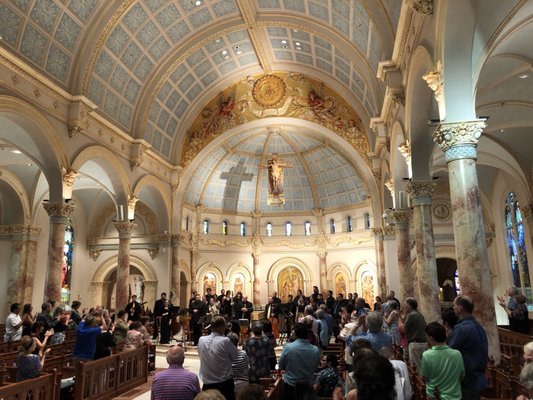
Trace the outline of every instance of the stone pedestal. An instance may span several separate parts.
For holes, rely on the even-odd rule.
[[[433,140],[443,149],[448,167],[451,202],[453,211],[453,222],[459,280],[462,294],[469,296],[474,301],[474,316],[485,329],[489,340],[489,353],[499,360],[499,341],[495,315],[494,304],[492,296],[493,292],[488,264],[487,248],[482,217],[480,197],[475,161],[477,157],[477,142],[486,124],[481,120],[452,123],[441,123],[433,134]]]
[[[64,259],[65,229],[68,222],[68,218],[74,209],[74,206],[66,203],[43,203],[44,207],[50,218],[50,236],[48,254],[48,266],[45,290],[45,299],[53,299],[59,302],[61,295],[61,282]]]
[[[417,261],[416,264],[416,274],[418,278],[419,309],[428,322],[441,320],[441,313],[439,299],[439,289],[434,240],[431,211],[432,194],[436,184],[428,180],[428,182],[410,182],[407,187],[407,192],[411,195],[413,210],[413,222],[415,233]]]
[[[407,209],[402,209],[396,210],[392,213],[392,218],[395,224],[395,228],[397,248],[398,265],[400,280],[400,301],[404,301],[408,297],[414,297],[414,285],[415,277],[411,268],[411,263],[409,237],[409,223],[411,215],[411,211]]]
[[[384,297],[387,293],[386,274],[385,264],[384,241],[384,234],[382,228],[372,228],[372,232],[374,237],[375,243],[376,253],[377,271],[378,291],[378,295],[384,299]]]
[[[128,286],[130,270],[130,250],[131,236],[137,225],[132,222],[115,222],[115,226],[119,234],[119,246],[117,272],[116,297],[116,309],[123,309],[129,301],[128,290]]]

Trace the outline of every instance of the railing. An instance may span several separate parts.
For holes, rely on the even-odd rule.
[[[107,357],[99,360],[84,362],[80,362],[76,367],[75,400],[96,399],[111,399],[146,382],[148,373],[147,368],[148,347],[144,346],[142,348],[129,351]]]
[[[533,340],[533,336],[525,334],[515,332],[499,327],[498,329],[500,348],[501,354],[511,357],[516,357],[521,358],[523,355],[523,349],[524,345]]]
[[[22,399],[43,400],[56,400],[58,393],[57,386],[59,380],[56,373],[51,373],[49,374],[45,374],[37,378],[26,380],[22,382],[10,384],[0,387],[0,398],[3,400],[18,400]]]

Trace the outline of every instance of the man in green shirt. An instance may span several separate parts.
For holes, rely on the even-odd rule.
[[[430,349],[426,350],[422,355],[422,361],[421,374],[426,381],[426,392],[429,399],[437,398],[444,400],[457,400],[461,399],[461,381],[464,375],[464,366],[462,356],[460,352],[451,348],[445,344],[446,338],[446,331],[444,326],[437,322],[431,322],[426,328]]]

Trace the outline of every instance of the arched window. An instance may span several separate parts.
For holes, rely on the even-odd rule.
[[[241,222],[240,227],[240,235],[242,236],[246,236],[246,224],[245,222]]]
[[[334,219],[330,219],[330,234],[335,234],[335,221]]]
[[[310,221],[306,221],[304,224],[305,234],[305,236],[310,236],[311,234],[311,225]]]
[[[514,192],[510,192],[507,197],[505,212],[505,219],[507,242],[509,250],[509,254],[514,286],[521,289],[523,294],[526,295],[528,303],[532,303],[532,294],[529,273],[522,216],[519,203]]]
[[[189,231],[189,216],[186,216],[185,230],[188,231]]]
[[[286,222],[285,227],[285,232],[286,236],[291,236],[292,234],[292,223],[290,222]]]
[[[207,235],[209,232],[209,222],[207,219],[203,221],[203,233]]]
[[[223,235],[228,235],[228,223],[227,221],[223,221],[222,226],[222,231]]]
[[[64,244],[63,251],[62,279],[61,290],[61,302],[65,304],[70,304],[71,284],[72,267],[74,240],[74,231],[72,226],[70,220],[69,220],[65,228]]]
[[[353,230],[352,218],[351,216],[347,216],[347,230],[348,232],[352,232]]]
[[[370,224],[370,217],[369,213],[364,213],[364,223],[365,229],[370,229],[371,225]]]
[[[266,225],[266,233],[268,237],[271,237],[273,232],[272,225],[272,223],[268,222]]]

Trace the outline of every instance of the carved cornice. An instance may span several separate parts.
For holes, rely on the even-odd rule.
[[[129,194],[128,197],[127,204],[129,209],[134,210],[136,204],[139,199],[133,194]]]
[[[388,179],[384,184],[387,189],[388,189],[392,196],[394,196],[394,185],[392,179]]]
[[[221,240],[210,238],[211,239],[203,238],[202,239],[202,244],[207,245],[216,245],[216,246],[224,248],[233,246],[244,247],[248,247],[249,245],[246,241],[232,240],[233,239],[225,240]]]
[[[395,235],[395,231],[394,226],[387,226],[383,228],[383,232],[384,236],[391,236]]]
[[[101,253],[102,250],[100,249],[92,249],[90,250],[89,251],[89,257],[94,261],[96,261],[99,257]]]
[[[383,228],[371,228],[372,236],[377,240],[383,240],[384,234]]]
[[[413,206],[427,205],[431,205],[432,201],[432,196],[436,186],[436,183],[432,181],[419,181],[417,182],[409,182],[407,185],[406,192],[410,194]]]
[[[3,228],[1,233],[11,235],[38,236],[42,229],[40,226],[34,225],[25,225],[19,224],[21,225],[8,225]]]
[[[417,12],[425,15],[429,15],[433,14],[434,5],[433,4],[433,0],[409,0],[409,3],[408,1],[410,7]]]
[[[151,146],[149,143],[141,139],[135,139],[131,147],[130,160],[130,165],[132,172],[134,168],[141,166],[144,160],[144,154]]]
[[[486,126],[485,120],[476,120],[472,121],[452,122],[441,123],[437,128],[433,134],[433,140],[441,147],[445,154],[446,161],[449,162],[458,159],[466,158],[473,159],[477,158],[476,146],[483,130]]]
[[[126,235],[130,235],[134,232],[137,227],[137,224],[133,222],[120,221],[114,223],[115,227],[117,230],[119,234],[119,236]]]
[[[397,146],[399,151],[406,160],[407,161],[409,161],[411,158],[411,150],[409,140],[406,140]]]
[[[153,260],[158,256],[159,252],[159,248],[149,248],[147,250],[152,260]]]
[[[72,204],[62,203],[56,203],[44,202],[43,206],[50,217],[69,217],[74,210],[74,206]]]
[[[403,89],[398,89],[391,91],[391,99],[397,104],[403,106],[405,106],[405,94]]]
[[[426,81],[428,86],[434,93],[435,98],[438,104],[443,98],[444,91],[443,87],[444,83],[443,81],[442,64],[439,60],[435,69],[435,70],[429,72],[421,77]]]

